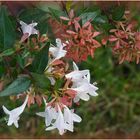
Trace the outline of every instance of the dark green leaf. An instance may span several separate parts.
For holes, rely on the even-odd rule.
[[[121,20],[124,14],[125,10],[126,9],[122,6],[118,6],[120,7],[116,7],[113,11],[112,15],[112,19],[117,21]]]
[[[108,23],[108,20],[106,16],[105,16],[99,15],[101,16],[94,17],[96,18],[92,21],[99,24],[103,24]]]
[[[28,23],[29,22],[36,21],[37,22],[41,21],[44,17],[44,16],[48,16],[45,14],[47,13],[39,9],[35,8],[29,8],[27,9],[26,9],[20,13],[18,17],[19,17],[20,20],[24,20],[23,21]]]
[[[37,8],[43,10],[41,11],[49,12],[49,8],[56,9],[54,10],[59,10],[60,11],[61,10],[61,6],[58,4],[54,2],[55,3],[40,3],[37,5],[36,6]]]
[[[3,62],[0,62],[0,78],[3,74],[4,76],[5,71],[4,67]]]
[[[24,76],[25,77],[19,77],[8,86],[2,91],[1,90],[0,95],[1,97],[4,96],[16,95],[21,93],[25,91],[29,88],[31,82],[29,78]]]
[[[0,57],[7,56],[14,54],[15,50],[12,48],[11,48],[4,50],[1,54],[0,52]]]
[[[0,6],[0,48],[1,46],[2,50],[10,47],[13,45],[15,40],[16,34],[13,24],[10,19],[9,17],[5,6]]]
[[[64,81],[63,79],[57,79],[54,86],[54,89],[57,90],[63,87]]]
[[[81,12],[79,17],[82,19],[82,24],[83,24],[89,20],[93,21],[96,17],[100,15],[101,12],[99,8],[97,7],[96,7],[92,9],[87,8],[89,9],[85,9]]]
[[[23,59],[21,55],[18,54],[16,58],[17,61],[19,65],[23,70],[25,64],[25,62],[24,64],[25,59]]]
[[[33,83],[35,83],[35,85],[42,89],[50,89],[51,83],[49,79],[43,74],[31,73],[31,74],[33,78]]]
[[[41,73],[43,73],[48,63],[48,55],[49,45],[46,46],[36,55],[34,60],[31,66],[32,68],[31,67],[32,71],[32,72]]]
[[[48,8],[52,17],[59,21],[60,21],[60,16],[67,16],[66,13],[61,10],[57,10],[49,7],[50,8]]]

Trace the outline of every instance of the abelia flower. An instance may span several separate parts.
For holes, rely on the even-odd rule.
[[[79,71],[73,71],[65,75],[65,76],[67,79],[71,79],[72,82],[80,82],[83,78],[85,76],[89,73],[89,70],[83,70]]]
[[[89,95],[93,96],[97,96],[98,94],[96,92],[97,88],[98,89],[95,85],[91,84],[90,83],[90,73],[88,69],[84,74],[80,73],[84,71],[80,71],[77,65],[73,62],[73,65],[74,71],[68,74],[66,74],[66,78],[68,78],[72,80],[73,81],[73,85],[72,85],[71,89],[77,92],[77,93],[74,99],[74,102],[78,102],[80,98],[81,99],[85,101],[88,101],[89,99]]]
[[[64,45],[61,41],[61,39],[57,38],[56,41],[56,46],[55,46],[51,44],[49,49],[49,53],[51,54],[53,58],[50,58],[49,56],[48,64],[45,70],[45,72],[50,80],[51,84],[54,85],[55,83],[55,78],[53,76],[56,74],[58,74],[62,72],[63,74],[63,69],[60,68],[60,67],[57,69],[56,70],[57,65],[61,65],[60,64],[64,65],[63,61],[60,60],[61,58],[65,56],[67,51],[63,49],[65,45],[65,43]]]
[[[55,109],[53,107],[49,106],[45,108],[45,112],[42,112],[36,113],[38,116],[45,117],[45,124],[47,128],[51,123],[53,119],[56,119],[57,115],[57,113]]]
[[[52,130],[56,128],[58,129],[60,135],[65,134],[63,133],[67,130],[71,130],[71,131],[73,130],[69,129],[68,125],[65,123],[64,118],[64,117],[60,108],[58,104],[58,115],[54,123],[52,123],[52,126],[46,128],[47,132],[48,130]]]
[[[92,84],[91,84],[87,82],[79,83],[82,84],[77,86],[79,87],[74,88],[70,88],[73,90],[77,92],[77,93],[74,99],[74,102],[77,102],[81,99],[85,101],[87,101],[91,98],[90,97],[89,95],[93,96],[97,96],[98,94],[97,95],[96,91],[98,88]]]
[[[13,124],[16,125],[14,126],[18,128],[19,127],[18,122],[18,121],[20,118],[20,116],[24,110],[28,101],[28,95],[27,95],[25,100],[23,104],[21,106],[14,109],[10,111],[4,106],[2,106],[4,111],[8,116],[9,114],[9,117],[7,125],[10,126]]]
[[[74,71],[71,72],[65,75],[65,76],[67,79],[71,79],[71,80],[74,84],[80,82],[85,81],[85,80],[89,82],[90,82],[90,74],[89,70],[79,70],[78,65],[77,67],[76,63],[73,62],[73,67]]]
[[[67,106],[64,105],[64,116],[65,122],[69,124],[73,124],[73,122],[78,122],[79,124],[82,120],[81,117],[74,113],[74,110],[70,110]]]
[[[41,112],[36,114],[42,117],[45,117],[45,122],[47,129],[46,127],[46,131],[52,130],[57,128],[59,132],[60,135],[64,134],[66,131],[67,130],[71,131],[72,133],[73,131],[73,124],[74,126],[73,122],[81,122],[82,119],[76,114],[65,105],[57,103],[56,103],[55,107],[49,105],[45,103],[46,105],[46,107],[45,112]],[[65,113],[62,113],[62,111],[63,109],[64,110],[63,112]]]
[[[37,30],[33,27],[37,26],[37,25],[36,21],[35,23],[27,24],[22,21],[20,21],[21,29],[22,29],[23,35],[21,39],[21,42],[24,42],[28,37],[29,39],[30,35],[34,34],[38,34],[39,33],[38,30]]]
[[[53,62],[56,60],[61,58],[65,56],[67,51],[65,49],[64,51],[65,44],[60,41],[62,40],[57,38],[56,41],[56,43],[57,47],[56,47],[52,45],[51,46],[49,49],[49,52],[52,54],[53,58]]]

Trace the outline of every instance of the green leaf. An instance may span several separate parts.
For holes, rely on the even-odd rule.
[[[49,7],[50,8],[48,8],[52,17],[57,20],[60,21],[60,16],[67,16],[67,14],[61,10],[57,10]]]
[[[103,24],[108,23],[108,20],[106,16],[105,16],[99,15],[101,16],[94,17],[96,18],[92,21],[99,24]]]
[[[15,30],[12,22],[8,15],[7,10],[5,6],[0,6],[0,46],[2,49],[2,50],[10,47],[14,44],[16,36],[16,32]]]
[[[60,11],[61,10],[61,6],[55,2],[47,3],[43,3],[45,2],[41,3],[41,2],[37,5],[36,6],[37,8],[43,10],[41,11],[49,12],[49,8],[56,9],[54,10],[59,10]]]
[[[79,16],[82,20],[82,24],[86,23],[89,19],[90,20],[93,21],[99,14],[100,16],[100,10],[99,9],[95,9],[95,11],[89,11],[89,9],[86,13],[86,11],[83,11],[81,15]]]
[[[15,53],[15,50],[12,48],[11,48],[4,50],[1,54],[0,52],[0,57],[7,56],[11,55]]]
[[[23,69],[25,65],[24,61],[26,60],[24,59],[23,59],[21,55],[19,53],[16,57],[17,62],[22,69]]]
[[[51,83],[49,79],[43,74],[31,73],[32,77],[34,78],[32,79],[34,84],[40,88],[43,89],[50,89]]]
[[[39,52],[38,53],[35,57],[35,58],[31,66],[32,68],[31,67],[32,70],[30,71],[38,73],[43,73],[48,63],[48,57],[49,45],[47,45]]]
[[[15,95],[19,94],[27,90],[29,87],[31,83],[30,79],[29,78],[24,76],[25,77],[19,77],[13,82],[2,91],[0,93],[0,97],[6,96]]]
[[[39,9],[35,8],[29,8],[24,10],[18,15],[18,16],[20,20],[23,20],[25,22],[30,22],[34,21],[38,22],[42,20],[44,17],[44,16],[48,16],[46,15],[47,13]]]
[[[64,83],[64,79],[57,79],[54,86],[54,89],[57,90],[61,88],[62,88],[62,87]]]
[[[0,78],[3,74],[4,76],[5,70],[3,62],[0,62]]]
[[[112,19],[117,21],[121,20],[124,14],[125,10],[126,9],[122,6],[118,6],[120,7],[117,7],[113,10],[112,15]]]

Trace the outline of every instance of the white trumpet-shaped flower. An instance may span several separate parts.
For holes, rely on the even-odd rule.
[[[72,132],[73,132],[73,128],[74,122],[81,122],[81,117],[76,114],[71,110],[69,110],[69,108],[67,106],[63,105],[64,109],[63,114],[60,108],[59,104],[57,104],[57,106],[58,110],[56,111],[57,110],[53,107],[49,106],[48,107],[46,101],[44,100],[46,107],[45,112],[42,112],[36,113],[38,116],[45,117],[45,122],[47,129],[46,127],[46,131],[49,131],[54,129],[58,129],[60,135],[64,134],[66,131],[67,130],[71,131]]]
[[[64,121],[64,117],[61,110],[60,109],[59,104],[58,107],[58,115],[55,122],[51,124],[53,125],[45,129],[48,130],[52,130],[56,128],[59,130],[59,134],[61,135],[64,134],[66,127],[66,125]]]
[[[20,118],[20,116],[24,110],[28,101],[28,95],[27,95],[25,100],[23,104],[21,106],[14,109],[10,111],[4,106],[2,106],[4,111],[8,116],[9,114],[9,117],[7,125],[10,126],[13,124],[16,125],[14,126],[18,128],[19,127],[18,122],[18,121]]]
[[[65,44],[61,42],[61,39],[57,38],[56,41],[56,46],[55,46],[51,44],[49,50],[50,53],[52,54],[53,58],[49,58],[48,64],[45,70],[46,72],[47,74],[47,72],[50,73],[52,72],[53,68],[51,64],[56,60],[60,59],[66,55],[67,51],[65,49],[64,51]],[[52,85],[56,84],[55,83],[55,79],[53,77],[49,76],[47,77],[49,78]]]
[[[89,70],[84,70],[80,71],[77,65],[73,62],[73,67],[74,71],[71,71],[73,72],[67,74],[66,77],[67,79],[71,79],[73,83],[72,87],[71,89],[76,91],[77,93],[74,99],[74,102],[78,102],[81,99],[85,101],[87,101],[91,98],[90,97],[89,95],[93,96],[97,96],[98,94],[96,92],[97,88],[98,89],[94,84],[90,84],[90,74]]]
[[[45,118],[45,123],[47,128],[49,125],[51,125],[52,122],[55,118],[56,120],[57,114],[56,110],[52,107],[51,106],[47,106],[46,100],[43,98],[44,102],[46,107],[45,106],[45,111],[43,112],[36,113],[37,115]]]
[[[74,111],[69,109],[68,107],[64,105],[64,116],[65,122],[69,124],[70,125],[72,130],[73,130],[73,122],[79,122],[77,123],[81,122],[82,118],[81,120],[81,117],[74,113]]]
[[[50,51],[53,57],[54,57],[53,61],[54,61],[63,57],[66,55],[67,51],[63,49],[65,46],[65,44],[61,42],[61,39],[57,38],[56,41],[56,46],[58,47],[56,47],[53,45],[52,44],[50,48],[49,49],[49,53]]]
[[[73,69],[75,70],[65,75],[67,79],[71,79],[72,81],[73,83],[74,81],[74,85],[75,84],[84,80],[88,81],[89,83],[90,79],[90,74],[89,70],[79,70],[78,66],[73,62]]]
[[[21,27],[23,34],[28,33],[30,37],[31,34],[38,34],[38,30],[37,30],[33,27],[37,26],[38,23],[34,22],[36,23],[26,24],[25,22],[21,21],[20,20]]]
[[[33,27],[37,26],[37,25],[36,21],[35,23],[27,24],[22,21],[20,21],[21,29],[22,29],[23,35],[21,39],[22,42],[26,40],[30,35],[34,34],[38,34],[39,33],[38,30],[37,30]]]
[[[85,101],[87,101],[91,98],[90,97],[89,95],[93,96],[97,96],[98,94],[97,95],[96,91],[98,88],[94,85],[89,83],[83,82],[81,82],[78,87],[74,88],[71,88],[77,92],[77,93],[74,99],[74,102],[77,102],[81,99]]]
[[[48,131],[48,130],[52,130],[56,128],[58,129],[60,135],[63,135],[66,131],[67,130],[71,131],[72,132],[73,132],[74,124],[73,122],[81,122],[82,119],[76,114],[72,112],[74,111],[69,110],[68,107],[67,108],[64,104],[64,115],[62,112],[59,106],[58,104],[58,115],[55,122],[51,124],[53,125],[45,129]]]

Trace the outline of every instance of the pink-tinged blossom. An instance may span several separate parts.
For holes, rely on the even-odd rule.
[[[62,40],[57,38],[56,41],[56,46],[58,47],[56,47],[53,45],[50,46],[49,51],[52,55],[53,57],[53,61],[58,60],[56,59],[60,59],[65,56],[67,51],[65,50],[64,49],[65,44],[64,44],[60,41]]]
[[[30,35],[34,34],[38,34],[39,33],[38,30],[37,30],[33,27],[37,26],[37,25],[36,21],[35,23],[27,24],[22,21],[20,21],[21,29],[22,29],[23,35],[21,39],[21,42],[24,42],[28,37],[29,39]]]

